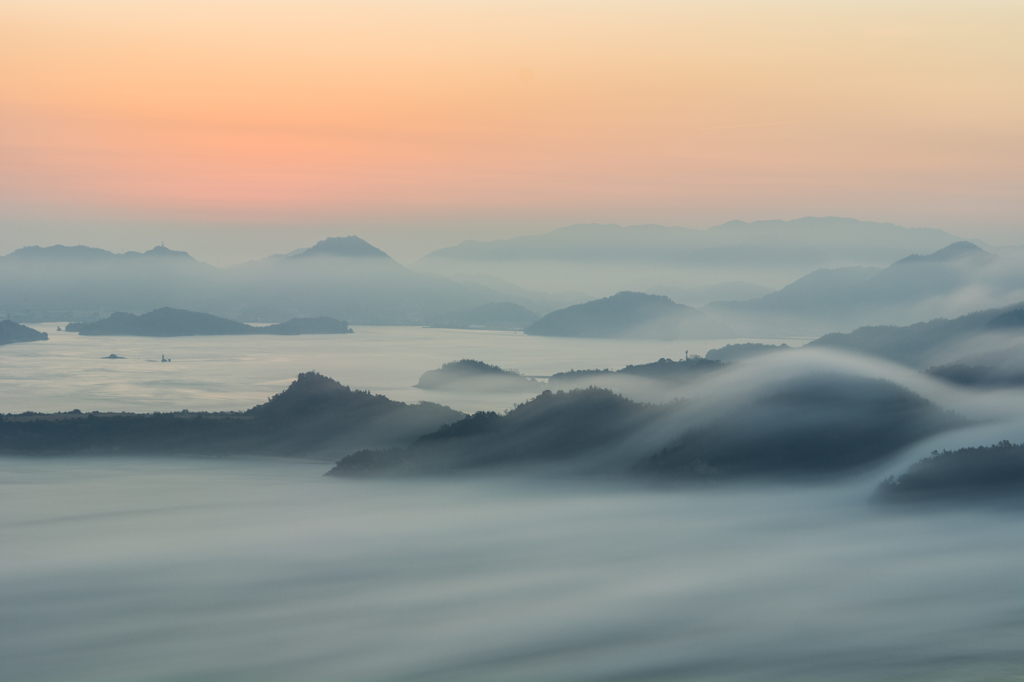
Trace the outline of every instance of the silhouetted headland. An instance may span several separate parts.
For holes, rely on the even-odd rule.
[[[141,414],[84,414],[76,410],[71,413],[4,415],[0,418],[0,454],[199,454],[204,455],[253,454],[335,460],[340,454],[370,447],[390,447],[407,444],[419,436],[464,417],[462,413],[430,402],[410,405],[347,387],[315,372],[302,373],[285,391],[244,412],[184,412]]]
[[[0,321],[0,345],[23,342],[48,340],[48,333],[41,332],[7,319]]]

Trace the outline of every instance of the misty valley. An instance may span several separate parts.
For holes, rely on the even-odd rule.
[[[1024,667],[1024,596],[1019,581],[1024,552],[1024,280],[1016,252],[994,252],[944,233],[833,219],[723,225],[696,236],[644,225],[628,243],[616,226],[572,227],[537,237],[451,247],[407,268],[359,237],[330,238],[306,249],[230,268],[215,268],[168,249],[122,255],[83,247],[28,248],[0,258],[0,377],[6,389],[0,397],[0,654],[10,679],[29,680],[537,680],[1003,680]],[[752,256],[770,238],[779,259],[759,271]],[[604,278],[577,278],[581,266],[607,268]],[[874,236],[877,248],[855,247],[855,231]]]

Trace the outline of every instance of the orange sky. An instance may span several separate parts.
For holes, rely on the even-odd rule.
[[[433,227],[442,246],[447,235],[489,237],[588,221],[704,226],[727,220],[830,214],[941,227],[964,234],[1024,242],[1024,2],[455,2],[199,1],[7,0],[0,5],[0,230],[0,248],[35,242],[23,233],[30,225],[82,225],[82,243],[101,236],[104,222],[156,221],[172,225],[325,224]]]

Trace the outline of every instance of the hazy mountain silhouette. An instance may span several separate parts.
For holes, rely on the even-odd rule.
[[[362,324],[394,324],[427,325],[439,317],[505,298],[500,294],[481,286],[468,287],[441,276],[412,272],[357,236],[323,240],[314,247],[292,256],[254,262],[227,269],[236,292],[233,299],[247,302],[238,312],[237,317],[246,321],[280,321],[289,317],[331,316]]]
[[[115,453],[130,454],[266,454],[329,459],[368,447],[391,447],[408,443],[417,437],[463,417],[461,413],[433,403],[410,405],[361,391],[355,391],[315,372],[301,374],[286,390],[262,404],[244,412],[215,413],[189,412],[142,414],[85,414],[79,413],[5,415],[0,418],[0,452],[27,454]]]
[[[942,357],[943,352],[949,353],[960,347],[967,341],[987,332],[1000,331],[1004,332],[1015,327],[1024,332],[1024,310],[1019,314],[1024,304],[1018,304],[1005,308],[979,311],[950,320],[941,318],[905,326],[871,326],[859,328],[849,333],[831,333],[808,343],[808,347],[826,347],[858,352],[888,359],[913,367],[923,368],[930,366]]]
[[[803,264],[824,260],[844,260],[889,262],[921,250],[931,251],[955,242],[956,238],[940,230],[902,227],[891,224],[866,222],[853,219],[808,217],[790,221],[768,220],[751,222],[733,221],[704,230],[648,225],[621,226],[610,224],[572,225],[543,234],[484,242],[471,240],[432,252],[422,260],[438,259],[492,261],[529,260],[581,261],[586,262],[624,260],[651,262],[662,261],[705,262],[710,256],[717,265],[730,261],[762,263],[766,255],[782,255],[785,259]]]
[[[276,335],[320,334],[341,334],[353,332],[345,322],[325,317],[306,319],[293,319],[285,323],[256,327],[208,314],[164,307],[139,316],[131,313],[117,312],[106,318],[92,322],[69,323],[64,330],[88,336],[152,336],[156,337],[265,334]]]
[[[955,295],[971,288],[1000,278],[995,256],[968,242],[957,242],[927,256],[911,255],[883,269],[858,267],[816,270],[780,290],[751,301],[714,302],[702,308],[749,336],[817,334],[834,330],[846,331],[865,324],[878,324],[927,319],[964,304]],[[997,285],[1009,291],[1024,285],[1024,276],[1017,282],[1000,281]]]
[[[0,345],[22,342],[48,340],[48,334],[14,322],[10,320],[2,320],[0,323]]]
[[[625,226],[601,224],[573,225],[542,234],[484,242],[470,241],[432,252],[414,265],[418,269],[454,276],[493,275],[521,286],[552,291],[578,290],[602,296],[620,290],[639,290],[668,295],[666,288],[691,289],[740,280],[775,289],[815,269],[848,266],[884,266],[914,253],[930,253],[958,240],[941,230],[903,228],[895,225],[830,217],[751,222],[733,221],[704,230],[648,225]]]
[[[631,292],[620,292],[614,296],[568,307],[548,314],[526,329],[527,334],[542,336],[605,338],[695,339],[708,338],[730,338],[736,334],[726,326],[695,309],[672,302],[668,297]]]
[[[390,258],[386,253],[355,236],[328,238],[317,242],[314,246],[287,257],[294,258],[307,258],[317,256],[336,256],[352,258]]]
[[[218,292],[223,289],[220,269],[199,262],[182,252],[158,247],[144,253],[132,252],[120,254],[82,246],[54,246],[50,247],[26,247],[0,258],[0,310],[10,311],[12,318],[23,314],[25,318],[53,318],[31,311],[72,311],[149,310],[163,306],[182,307],[202,307],[217,300]]]
[[[412,272],[357,236],[327,239],[295,253],[224,268],[201,263],[185,253],[159,247],[144,253],[116,254],[86,247],[27,247],[0,258],[0,311],[8,311],[14,319],[58,320],[82,316],[83,310],[105,314],[110,310],[138,312],[166,307],[199,311],[242,322],[283,322],[292,318],[334,317],[362,324],[427,324],[438,317],[509,298],[482,285],[466,286],[440,276]],[[58,316],[46,311],[63,311]]]

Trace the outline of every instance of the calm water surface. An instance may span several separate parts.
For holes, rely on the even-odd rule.
[[[249,408],[286,388],[299,372],[316,370],[350,386],[406,402],[435,401],[469,413],[478,409],[503,410],[530,398],[533,393],[460,395],[413,389],[421,374],[446,362],[468,357],[540,377],[571,369],[613,368],[655,361],[663,357],[677,359],[724,345],[724,341],[678,341],[674,342],[546,338],[510,332],[434,329],[415,327],[354,327],[355,334],[342,335],[185,337],[169,338],[121,337],[92,337],[55,331],[57,323],[31,325],[50,334],[50,341],[0,345],[0,412],[84,410],[117,411],[232,410]],[[127,359],[119,360],[101,359],[113,353]],[[159,363],[162,355],[172,358],[171,363]],[[801,345],[803,340],[786,340],[791,345]]]

